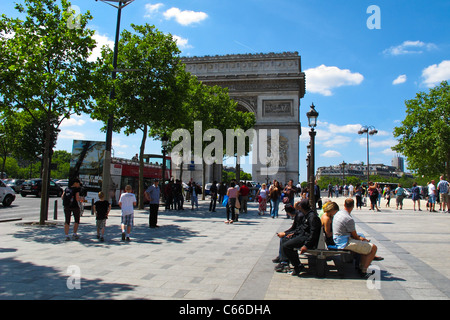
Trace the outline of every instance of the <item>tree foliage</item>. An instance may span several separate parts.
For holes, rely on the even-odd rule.
[[[430,89],[428,93],[421,92],[416,95],[416,98],[406,101],[406,118],[403,120],[402,125],[394,129],[394,135],[398,140],[398,145],[392,148],[393,150],[407,156],[409,169],[420,175],[431,176],[438,176],[446,172],[447,178],[450,174],[450,86],[446,80],[439,85],[434,88]]]
[[[73,13],[70,9],[70,3],[66,0],[61,0],[61,7],[53,0],[24,0],[22,4],[16,4],[16,8],[24,19],[16,18],[9,18],[2,14],[0,21],[0,77],[0,110],[23,110],[38,122],[38,115],[43,117],[45,125],[44,130],[43,177],[45,182],[49,177],[49,161],[51,149],[52,134],[64,118],[68,118],[74,114],[88,113],[94,104],[93,97],[105,83],[93,71],[102,63],[88,61],[90,55],[96,44],[92,37],[94,32],[86,28],[88,22],[92,17],[89,12],[80,16],[79,23],[76,28],[69,28]],[[48,208],[46,199],[48,185],[44,184],[42,189],[41,212],[40,224],[44,224]]]

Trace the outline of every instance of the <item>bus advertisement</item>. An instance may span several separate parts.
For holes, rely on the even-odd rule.
[[[80,140],[73,140],[72,156],[70,166],[70,178],[77,178],[79,179],[86,194],[85,199],[86,205],[90,205],[94,201],[98,201],[98,193],[102,188],[102,182],[104,151],[106,146],[105,142]],[[111,172],[110,191],[109,198],[113,206],[117,204],[121,194],[124,190],[126,185],[131,185],[138,197],[139,175],[140,162],[134,158],[132,160],[112,157],[111,161]],[[150,186],[151,180],[158,179],[162,179],[163,165],[163,155],[144,155],[144,187]],[[171,179],[171,158],[166,156],[165,180]]]

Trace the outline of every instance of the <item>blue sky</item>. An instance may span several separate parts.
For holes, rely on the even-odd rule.
[[[370,158],[372,163],[390,164],[394,154],[390,149],[396,142],[391,132],[405,117],[405,100],[414,98],[417,92],[427,90],[441,81],[450,79],[450,1],[360,0],[280,0],[276,1],[260,0],[221,1],[215,0],[136,0],[123,10],[121,28],[130,29],[130,23],[155,25],[160,31],[172,34],[177,40],[183,56],[194,56],[298,51],[302,58],[302,68],[307,74],[307,92],[301,103],[301,117],[303,132],[300,142],[300,181],[305,181],[306,147],[309,140],[306,113],[313,102],[320,115],[316,147],[316,166],[335,165],[344,161],[348,163],[366,162],[366,140],[356,133],[363,125],[373,125],[379,130],[379,134],[371,138]],[[89,0],[73,0],[72,4],[78,6],[81,12],[90,11],[93,17],[89,28],[96,30],[98,42],[113,45],[117,12],[113,7],[99,1]],[[72,118],[64,123],[56,148],[71,151],[73,138],[103,140],[105,135],[99,132],[102,123],[94,122],[86,116]],[[114,156],[130,158],[139,151],[141,135],[128,137],[116,134],[113,138]],[[380,29],[368,29],[368,21],[372,22],[374,12],[367,9],[374,4],[380,9]],[[0,12],[12,16],[16,15],[12,1],[1,1]],[[160,153],[160,143],[149,141],[146,148],[146,153]],[[250,166],[243,166],[247,171],[251,172]]]

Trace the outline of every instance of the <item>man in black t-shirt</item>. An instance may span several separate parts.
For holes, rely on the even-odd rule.
[[[64,209],[65,219],[65,226],[64,228],[66,241],[70,241],[69,232],[71,217],[72,213],[75,221],[73,229],[73,239],[78,240],[79,238],[77,234],[78,227],[80,222],[80,209],[78,203],[80,200],[80,182],[78,179],[74,179],[70,185],[70,187],[66,188],[62,196]]]

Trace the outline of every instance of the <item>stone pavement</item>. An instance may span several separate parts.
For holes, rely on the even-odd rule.
[[[414,212],[407,198],[403,211],[395,210],[395,201],[391,201],[391,209],[385,209],[382,202],[382,212],[373,212],[366,209],[354,212],[358,232],[362,232],[379,247],[378,254],[384,257],[384,261],[374,263],[380,272],[380,281],[369,282],[358,277],[351,263],[345,265],[345,277],[339,277],[332,261],[328,262],[330,269],[326,278],[320,279],[310,272],[298,277],[274,272],[271,260],[277,255],[279,242],[276,233],[287,229],[291,223],[282,210],[278,219],[257,215],[256,204],[250,204],[249,213],[241,215],[239,222],[231,225],[225,224],[225,209],[219,206],[216,213],[207,212],[208,201],[200,201],[200,210],[191,211],[187,202],[184,211],[159,211],[159,229],[148,229],[148,212],[136,210],[131,243],[122,242],[120,238],[120,211],[114,209],[107,223],[106,240],[102,244],[96,239],[95,219],[88,214],[82,217],[78,241],[64,241],[62,216],[53,227],[29,226],[28,221],[0,223],[0,299],[83,300],[107,299],[196,300],[335,300],[387,300],[404,299],[408,300],[443,299],[448,300],[450,296],[450,214],[422,212]],[[342,206],[344,198],[334,199]]]

